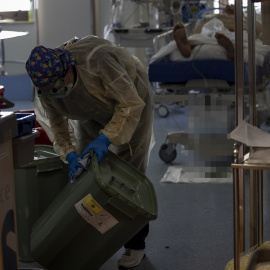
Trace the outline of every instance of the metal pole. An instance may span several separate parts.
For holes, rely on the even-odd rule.
[[[235,3],[235,84],[236,106],[236,127],[244,118],[244,74],[243,51],[243,21],[242,0],[236,0]],[[244,212],[245,206],[244,199],[245,201],[244,192],[244,175],[243,170],[239,170],[241,171],[238,175],[238,179],[239,183],[237,188],[239,188],[238,192],[238,210],[234,209],[238,214],[239,220],[235,220],[235,221],[241,229],[241,234],[240,231],[236,231],[236,223],[235,226],[235,241],[240,242],[239,244],[235,243],[235,269],[239,269],[239,253],[244,251],[245,243],[245,210]],[[240,160],[244,154],[243,147],[240,148],[239,155]],[[236,203],[235,209],[237,205]]]
[[[240,211],[239,202],[239,169],[235,168],[233,170],[233,183],[234,203],[234,270],[239,270],[240,268],[240,228],[239,215]]]
[[[243,53],[243,17],[242,4],[242,0],[238,0],[240,1],[235,1],[235,73],[236,107],[236,127],[244,118],[244,72]],[[240,159],[243,156],[239,156]]]
[[[93,11],[94,23],[94,35],[98,36],[100,35],[99,30],[99,25],[100,27],[99,22],[99,1],[97,0],[92,0]]]
[[[255,51],[255,40],[254,36],[255,32],[254,6],[253,2],[250,0],[248,2],[248,70],[249,100],[249,121],[251,125],[256,125],[256,84]],[[250,173],[250,247],[256,246],[257,242],[257,207],[254,206],[257,201],[257,183],[256,178],[257,174],[252,170]]]
[[[258,190],[258,242],[259,246],[262,245],[263,241],[263,171],[261,170],[259,170],[258,185],[259,185]]]
[[[248,62],[249,94],[249,114],[250,124],[255,125],[256,125],[256,77],[255,50],[255,28],[254,3],[253,3],[249,0],[248,3]]]
[[[5,68],[5,53],[4,40],[2,39],[0,40],[1,44],[0,47],[1,45],[1,73],[0,75],[6,75]]]
[[[257,184],[256,177],[257,175],[255,170],[250,170],[250,247],[251,247],[255,246],[258,242],[257,233],[258,228],[257,217],[257,203],[258,199],[257,194]]]

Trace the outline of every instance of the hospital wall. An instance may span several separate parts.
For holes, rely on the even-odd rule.
[[[4,40],[6,65],[5,66],[6,76],[0,76],[0,85],[4,85],[5,89],[5,97],[12,101],[21,100],[32,100],[32,96],[33,88],[30,80],[25,70],[25,63],[32,49],[38,44],[50,47],[55,47],[75,36],[80,37],[86,36],[92,34],[103,36],[103,29],[105,25],[109,23],[110,13],[110,0],[97,0],[98,4],[98,8],[96,16],[94,16],[94,0],[38,0],[38,21],[28,22],[21,22],[5,23],[0,21],[1,30],[12,31],[25,31],[30,33],[28,35]]]

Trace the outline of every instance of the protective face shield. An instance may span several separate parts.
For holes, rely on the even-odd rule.
[[[66,84],[64,78],[65,77],[61,78],[60,78],[56,81],[54,86],[50,89],[46,89],[46,90],[38,88],[38,87],[36,88],[38,97],[49,97],[49,96],[57,98],[63,98],[68,96],[71,92],[73,87],[73,83]]]

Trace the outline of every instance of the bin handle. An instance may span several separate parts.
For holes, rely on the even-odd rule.
[[[126,183],[122,183],[124,182],[118,180],[113,176],[112,176],[110,181],[109,184],[109,185],[113,185],[114,184],[119,186],[119,188],[124,189],[125,189],[128,193],[133,194],[137,191],[134,189],[135,188],[131,186]]]
[[[113,207],[125,215],[132,219],[135,219],[138,214],[138,212],[137,212],[126,204],[117,198],[115,197],[111,197],[107,202],[107,204],[111,205]]]
[[[0,95],[0,103],[0,108],[5,109],[14,107],[14,103],[12,102]],[[1,104],[2,103],[3,101],[3,104]]]

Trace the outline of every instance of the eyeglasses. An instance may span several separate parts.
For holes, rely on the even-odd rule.
[[[71,91],[73,87],[73,85],[72,83],[68,84],[65,83],[64,77],[60,77],[62,78],[57,79],[53,87],[49,89],[46,89],[36,88],[38,97],[50,97],[62,98],[67,96]]]

